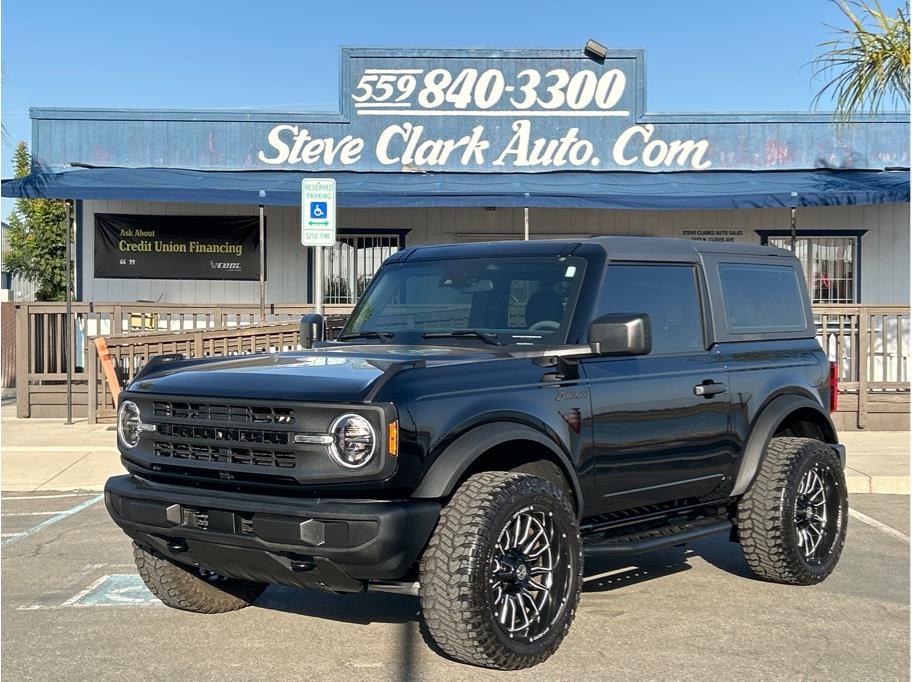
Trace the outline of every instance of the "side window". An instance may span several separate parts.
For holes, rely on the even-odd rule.
[[[806,328],[804,301],[795,270],[791,267],[774,265],[721,263],[719,270],[728,330],[735,334],[739,333],[800,331]]]
[[[599,315],[614,313],[647,313],[650,317],[652,340],[652,354],[675,353],[704,350],[704,341],[702,315],[695,270],[692,266],[664,265],[608,265],[598,307]]]

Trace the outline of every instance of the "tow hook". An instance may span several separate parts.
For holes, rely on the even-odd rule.
[[[183,539],[172,539],[167,541],[167,546],[169,550],[176,553],[180,553],[188,550],[188,547],[186,543]]]

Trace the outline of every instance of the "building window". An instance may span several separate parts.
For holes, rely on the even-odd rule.
[[[860,237],[863,232],[815,234],[803,233],[799,232],[795,242],[795,254],[801,263],[813,303],[818,304],[849,304],[858,302]],[[788,250],[792,249],[792,238],[786,231],[760,232],[763,243]]]
[[[396,231],[382,234],[370,233],[339,233],[335,246],[323,248],[323,304],[354,304],[363,292],[385,259],[404,247],[404,232]]]

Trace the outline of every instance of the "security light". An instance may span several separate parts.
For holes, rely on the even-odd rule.
[[[597,41],[593,39],[589,39],[584,46],[584,54],[592,58],[603,60],[607,57],[608,48]]]

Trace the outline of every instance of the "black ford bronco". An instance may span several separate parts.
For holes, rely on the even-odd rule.
[[[681,544],[723,531],[740,544],[750,567],[763,579],[794,585],[817,584],[833,571],[844,545],[847,517],[844,454],[829,414],[836,403],[836,373],[816,341],[812,312],[798,260],[776,248],[653,238],[607,238],[410,247],[388,258],[360,299],[336,342],[324,342],[322,317],[305,315],[301,328],[303,351],[190,360],[172,356],[152,360],[119,397],[118,443],[128,474],[109,479],[104,493],[108,512],[134,541],[136,565],[150,590],[169,606],[209,614],[247,606],[272,582],[345,593],[372,590],[418,594],[429,632],[445,653],[462,662],[512,670],[540,663],[554,652],[570,628],[580,597],[584,558],[630,555]]]

